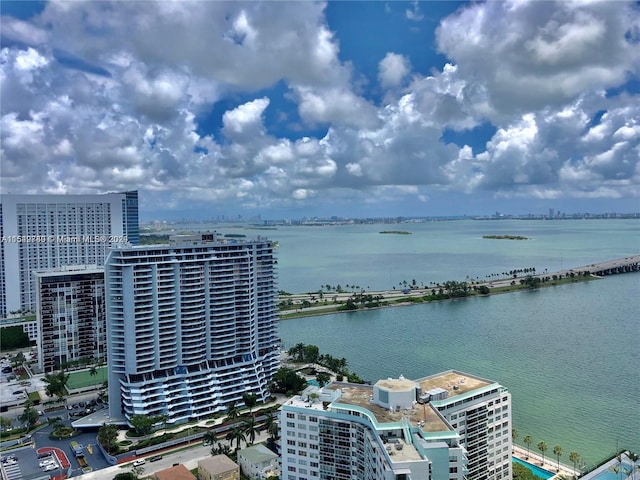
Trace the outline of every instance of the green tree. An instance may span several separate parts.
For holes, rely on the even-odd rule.
[[[312,345],[305,345],[303,351],[303,361],[309,363],[317,363],[319,356],[319,347]]]
[[[277,440],[279,433],[279,428],[278,423],[275,417],[272,412],[268,412],[265,416],[264,427],[267,432],[272,440]]]
[[[559,471],[560,470],[559,465],[559,459],[561,455],[562,457],[563,451],[563,450],[561,446],[557,445],[555,447],[554,445],[553,452],[555,456],[556,454],[557,462],[557,471]]]
[[[89,373],[92,378],[98,375],[96,374],[98,373],[96,363],[92,364],[89,370]]]
[[[207,430],[204,434],[202,438],[204,444],[212,445],[215,443],[216,439],[216,433],[211,430]]]
[[[519,435],[517,430],[515,428],[513,429],[512,430],[512,442],[515,442],[518,438]]]
[[[322,387],[328,384],[331,380],[331,376],[327,372],[319,371],[316,375],[316,380],[320,386],[321,387]]]
[[[154,416],[150,416],[142,414],[137,414],[130,417],[129,421],[135,430],[138,435],[147,435],[152,431],[153,425],[157,422],[157,418]]]
[[[112,454],[117,453],[118,449],[117,440],[118,434],[118,430],[116,426],[112,424],[104,424],[98,431],[98,440],[103,447],[108,453]]]
[[[69,378],[69,375],[65,373],[64,368],[58,372],[53,374],[46,374],[43,380],[46,384],[45,392],[49,397],[56,396],[60,402],[65,401],[67,394],[67,389],[66,389]]]
[[[528,460],[530,455],[530,445],[532,444],[533,440],[531,436],[530,435],[526,435],[523,440],[523,441],[527,446],[527,455],[526,459]]]
[[[569,453],[569,460],[571,461],[573,465],[574,473],[575,473],[577,468],[577,464],[580,458],[580,454],[574,451],[573,451]]]
[[[235,441],[236,445],[235,451],[237,452],[239,450],[241,442],[246,441],[244,430],[241,426],[237,426],[232,429],[226,434],[225,438],[231,446]]]
[[[27,431],[32,429],[38,421],[39,415],[37,411],[33,406],[33,402],[31,400],[27,400],[24,404],[25,408],[22,414],[18,416],[18,420],[25,426]]]
[[[301,391],[307,384],[306,380],[295,372],[294,370],[286,367],[281,367],[274,375],[272,379],[271,390],[272,392],[283,393],[287,395]]]
[[[232,403],[227,406],[226,412],[226,416],[228,420],[233,420],[239,416],[239,410],[237,406],[236,405]]]
[[[166,414],[160,414],[160,415],[155,416],[157,423],[161,423],[162,429],[164,430],[166,429],[166,425],[169,418],[170,417]]]
[[[12,428],[13,422],[11,419],[4,417],[0,417],[0,428],[3,430],[8,430]]]
[[[297,344],[290,348],[288,352],[289,356],[291,357],[294,362],[301,362],[303,361],[304,351],[305,345],[302,343],[297,343]]]
[[[130,472],[121,472],[123,473],[118,473],[114,478],[113,476],[113,480],[138,480],[138,478],[134,473]]]
[[[231,454],[231,448],[228,444],[224,444],[224,445],[220,442],[218,442],[216,446],[212,447],[210,452],[212,456],[223,454],[224,454],[228,456]]]
[[[530,469],[518,463],[512,463],[513,480],[540,480],[540,478],[534,475]]]
[[[242,428],[246,438],[249,444],[253,445],[256,437],[260,430],[256,422],[254,417],[251,417],[244,420]]]
[[[534,277],[531,275],[527,275],[525,278],[520,281],[521,283],[522,284],[526,286],[530,289],[534,289],[539,287],[541,282],[540,278],[538,277]]]
[[[12,365],[15,367],[22,366],[26,360],[24,354],[20,351],[11,359]]]
[[[246,393],[244,394],[243,395],[243,401],[245,405],[249,410],[249,412],[252,416],[252,410],[257,404],[258,398],[257,400],[257,395],[254,393]]]
[[[548,448],[546,442],[542,441],[540,441],[537,445],[538,450],[542,453],[542,465],[544,465],[545,457],[545,452],[546,452]]]

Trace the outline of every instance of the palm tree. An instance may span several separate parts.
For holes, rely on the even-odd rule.
[[[514,444],[517,439],[519,435],[516,429],[512,429],[512,445]],[[512,451],[513,453],[513,450]]]
[[[165,430],[166,428],[166,424],[169,418],[167,414],[161,414],[156,416],[158,422],[162,424],[162,430]]]
[[[203,444],[208,445],[213,445],[216,440],[216,435],[213,431],[209,430],[207,430],[203,436]]]
[[[553,447],[553,453],[556,455],[557,459],[557,471],[559,471],[559,459],[562,454],[563,454],[563,450],[561,446],[557,445]]]
[[[526,435],[523,440],[523,441],[527,446],[527,460],[529,459],[530,451],[530,446],[532,442],[533,441],[531,436],[527,435]]]
[[[278,438],[279,430],[277,421],[272,412],[270,412],[265,415],[264,426],[265,429],[270,436],[270,437],[274,442]]]
[[[572,451],[569,455],[569,460],[573,463],[574,473],[575,475],[576,467],[576,466],[580,458],[580,454],[576,452]]]
[[[233,420],[239,416],[239,410],[236,405],[232,403],[227,406],[226,414],[228,420]]]
[[[55,374],[46,374],[43,380],[47,385],[45,391],[48,396],[56,396],[61,403],[64,399],[65,400],[67,394],[66,390],[66,386],[69,379],[69,374],[65,374],[64,368]]]
[[[249,412],[252,416],[252,409],[256,406],[257,402],[257,395],[254,393],[247,393],[243,394],[243,401],[245,405],[249,410]]]
[[[241,442],[246,441],[246,440],[243,428],[239,426],[236,426],[228,432],[225,438],[232,446],[235,441],[236,445],[235,451],[239,450]]]
[[[540,441],[537,446],[538,450],[542,453],[542,464],[540,465],[544,465],[545,457],[545,452],[546,452],[548,448],[546,442],[542,441]]]
[[[246,438],[249,444],[253,445],[256,437],[260,430],[256,422],[254,417],[251,417],[244,420],[243,428],[243,432],[246,436]]]

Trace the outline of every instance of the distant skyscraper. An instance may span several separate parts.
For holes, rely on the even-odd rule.
[[[0,316],[5,316],[12,311],[35,310],[35,292],[32,272],[36,270],[53,269],[70,265],[103,265],[109,247],[113,244],[122,242],[139,243],[138,209],[138,195],[136,191],[131,192],[90,195],[18,195],[6,194],[0,195]]]
[[[143,247],[115,247],[109,255],[105,267],[109,371],[109,403],[111,415],[130,417],[135,414],[166,415],[169,423],[178,423],[224,411],[229,404],[241,404],[243,393],[255,393],[261,402],[270,396],[268,385],[279,366],[279,349],[276,274],[276,261],[272,242],[260,238],[255,241],[217,241],[215,234],[174,238],[175,244]]]
[[[36,282],[36,309],[38,325],[38,363],[41,369],[47,373],[57,370],[67,364],[96,360],[106,361],[106,320],[104,286],[104,267],[64,267],[56,271],[34,271]]]

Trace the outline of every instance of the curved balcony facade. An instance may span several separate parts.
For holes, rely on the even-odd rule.
[[[166,414],[170,423],[179,423],[226,410],[229,403],[241,403],[243,393],[255,393],[261,401],[269,397],[268,385],[279,364],[276,261],[271,242],[264,239],[248,242],[214,240],[184,244],[114,249],[110,254],[105,267],[107,288],[108,350],[115,360],[109,379],[110,399],[120,399],[109,403],[114,415],[123,412],[128,417],[137,414],[151,415]]]

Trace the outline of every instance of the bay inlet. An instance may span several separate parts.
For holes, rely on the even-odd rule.
[[[525,435],[533,437],[532,450],[543,439],[549,446],[560,445],[565,453],[559,460],[568,462],[568,452],[577,451],[587,465],[593,465],[620,448],[640,451],[640,286],[640,273],[627,273],[594,281],[480,298],[288,320],[280,322],[280,334],[285,348],[299,342],[318,345],[321,352],[348,359],[350,369],[369,380],[401,375],[416,378],[452,368],[493,379],[508,387],[513,396],[513,420],[520,446]],[[379,235],[380,225],[284,228],[268,235],[280,242],[280,289],[294,293],[319,290],[321,284],[350,284],[373,290],[389,290],[415,278],[418,284],[451,280],[483,280],[512,268],[535,267],[537,272],[551,272],[638,254],[640,250],[640,224],[637,220],[557,221],[467,221],[401,224],[411,235]],[[482,239],[482,235],[522,235],[531,239],[524,241]]]

